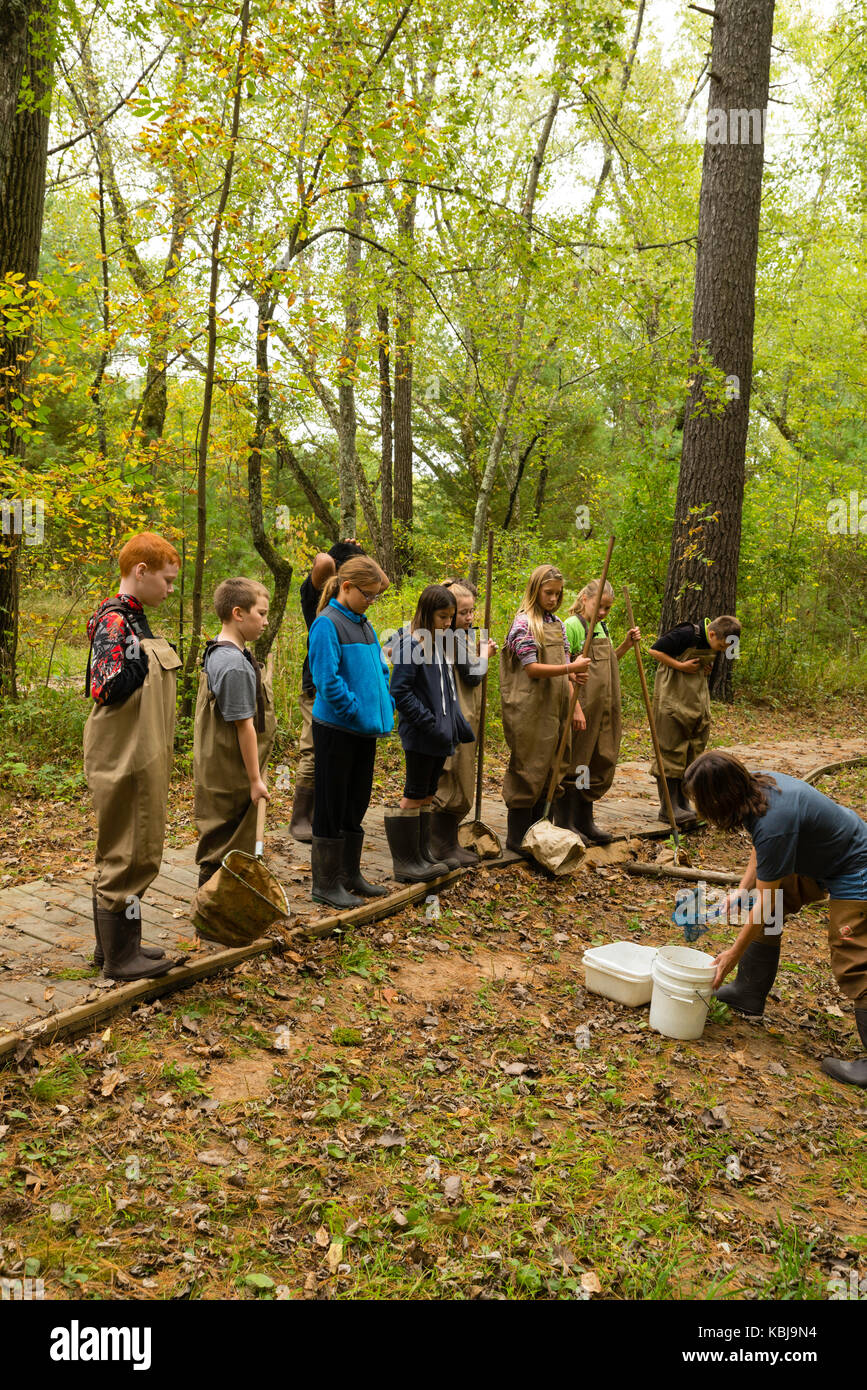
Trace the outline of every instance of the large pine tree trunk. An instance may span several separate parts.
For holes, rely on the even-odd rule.
[[[717,0],[713,30],[707,137],[704,148],[693,316],[694,370],[687,402],[675,517],[661,624],[662,632],[679,623],[735,611],[752,369],[756,271],[764,151],[763,124],[767,109],[774,0]],[[712,674],[711,693],[720,698],[731,698],[732,663],[722,653]],[[726,381],[710,381],[702,366],[708,361]]]
[[[394,568],[393,496],[393,452],[392,399],[390,369],[389,311],[387,305],[379,304],[377,308],[377,325],[379,337],[378,353],[381,433],[381,513],[382,563],[386,574],[392,579]]]
[[[54,10],[50,0],[41,0],[37,3],[4,6],[5,20],[18,16],[21,22],[10,26],[7,44],[0,49],[0,114],[9,124],[0,136],[0,281],[8,273],[19,273],[25,282],[37,279],[43,216],[51,78]],[[0,692],[16,699],[20,534],[0,534]],[[10,403],[26,383],[30,336],[11,336],[0,331],[0,446],[2,453],[20,458],[23,454],[22,440],[8,425]],[[18,107],[24,76],[31,95],[19,111]]]

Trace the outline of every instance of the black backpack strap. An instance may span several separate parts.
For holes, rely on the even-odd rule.
[[[89,647],[84,688],[84,695],[89,698],[91,693],[91,678],[92,648],[99,622],[106,614],[115,612],[120,613],[126,618],[135,635],[139,638],[153,636],[143,614],[136,613],[118,600],[110,600],[103,604],[99,611],[99,618],[95,624]]]

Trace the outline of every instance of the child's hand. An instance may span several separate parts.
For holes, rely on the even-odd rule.
[[[694,658],[684,662],[680,662],[677,668],[686,673],[694,673],[699,670],[701,664],[699,658]]]
[[[630,628],[627,634],[627,639],[637,644],[641,639],[641,635],[640,628],[636,627]]]
[[[572,726],[573,730],[580,731],[586,729],[586,717],[579,704],[576,704],[573,714],[572,721]]]
[[[579,656],[568,663],[568,672],[575,675],[579,684],[584,684],[588,677],[591,660],[589,657]]]
[[[488,659],[498,651],[498,646],[495,640],[489,639],[487,642],[487,650],[485,655]]]
[[[270,800],[270,795],[264,780],[260,777],[255,781],[250,783],[250,792],[252,803],[257,804],[261,799]]]

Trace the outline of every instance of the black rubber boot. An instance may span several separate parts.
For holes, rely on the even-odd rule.
[[[344,863],[344,838],[331,839],[313,836],[312,841],[311,861],[313,901],[326,904],[339,909],[355,908],[363,904],[364,898],[348,892],[343,883]]]
[[[665,778],[668,788],[675,820],[678,826],[693,822],[696,818],[693,811],[681,806],[677,798],[677,788],[679,784],[677,779]],[[662,788],[662,780],[658,777],[654,779],[657,784],[659,796],[659,809],[658,818],[665,823],[669,824],[668,813]]]
[[[364,832],[343,832],[343,866],[342,883],[347,892],[365,897],[379,897],[388,895],[388,889],[384,886],[372,884],[365,879],[361,871],[361,856],[364,839]]]
[[[776,977],[780,956],[780,941],[764,939],[748,945],[740,960],[735,982],[725,984],[715,991],[715,996],[735,1011],[749,1018],[757,1019],[762,1017],[766,1000]]]
[[[99,929],[97,897],[93,894],[92,900],[94,932],[95,936],[95,946],[93,958],[94,967],[101,969],[103,967],[105,958]],[[140,954],[150,960],[163,960],[166,955],[165,951],[159,948],[140,945]]]
[[[678,811],[682,811],[688,815],[692,823],[699,820],[698,814],[686,795],[683,786],[683,779],[673,779],[670,785],[670,794],[673,799],[673,804],[677,818]]]
[[[438,865],[439,875],[448,872],[451,867],[446,861],[441,859],[433,853],[431,846],[431,831],[432,809],[428,806],[419,808],[419,856],[422,861]]]
[[[217,871],[220,865],[211,863],[203,863],[198,866],[198,887],[201,888]]]
[[[305,786],[296,787],[290,824],[290,832],[295,839],[304,843],[312,843],[313,839],[312,823],[314,804],[314,788]]]
[[[509,850],[530,857],[527,851],[522,849],[522,841],[529,828],[539,817],[536,813],[537,807],[521,807],[508,809],[507,816],[507,832],[506,845]]]
[[[458,817],[434,807],[430,813],[430,850],[436,860],[447,864],[449,868],[479,865],[478,855],[474,852],[463,848],[458,842],[458,829],[460,821]]]
[[[614,837],[596,824],[593,818],[593,802],[585,798],[574,783],[571,788],[570,802],[573,809],[572,823],[574,827],[585,843],[600,845],[606,845],[611,843]]]
[[[867,1057],[851,1061],[828,1057],[822,1060],[822,1069],[833,1078],[846,1084],[867,1087]],[[862,1044],[867,1050],[867,1008],[855,1008],[855,1020]]]
[[[161,976],[173,968],[175,962],[164,955],[156,960],[144,954],[141,949],[141,919],[128,919],[124,913],[113,913],[97,906],[97,928],[104,954],[103,973],[106,978],[127,981]]]
[[[400,882],[427,882],[448,872],[448,865],[439,861],[431,861],[421,856],[419,840],[421,829],[419,810],[415,809],[385,811],[384,826],[393,862],[394,878]]]

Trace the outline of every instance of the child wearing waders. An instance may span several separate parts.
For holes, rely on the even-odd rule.
[[[388,688],[388,673],[377,635],[365,615],[368,607],[390,583],[382,570],[371,558],[361,555],[348,559],[323,588],[318,614],[310,629],[309,645],[310,665],[316,692],[312,713],[315,760],[315,786],[311,859],[313,900],[339,908],[357,907],[368,897],[385,895],[388,890],[367,882],[360,870],[364,834],[362,825],[371,797],[377,740],[393,733],[394,707]]]
[[[145,614],[146,607],[158,607],[172,591],[181,559],[172,545],[156,533],[144,532],[129,540],[119,553],[121,580],[117,593],[102,602],[86,625],[90,644],[84,693],[95,701],[84,728],[84,772],[97,815],[96,868],[93,882],[94,962],[107,977],[124,981],[163,975],[175,964],[161,949],[142,945],[141,900],[161,866],[175,726],[177,671],[181,663],[172,645],[163,637],[154,637]]]
[[[581,686],[579,700],[586,722],[584,728],[573,731],[568,774],[563,783],[564,795],[557,804],[557,823],[575,832],[587,843],[605,845],[614,838],[598,826],[593,819],[593,805],[611,788],[619,754],[621,738],[621,703],[619,663],[641,634],[637,627],[630,630],[622,643],[614,649],[606,622],[615,597],[613,587],[606,581],[589,650],[591,664],[586,683]],[[592,580],[580,591],[571,608],[565,627],[572,657],[582,653],[600,580]]]
[[[302,669],[299,704],[302,718],[302,728],[295,777],[295,785],[290,826],[290,832],[296,840],[309,844],[312,840],[312,824],[315,783],[312,711],[316,693],[310,668],[308,635],[308,645]],[[310,571],[300,585],[299,597],[302,614],[308,632],[317,615],[318,606],[324,586],[347,559],[365,553],[360,545],[352,538],[334,544],[329,551],[317,553]]]
[[[479,864],[477,853],[459,846],[457,836],[459,826],[471,807],[475,788],[475,744],[461,743],[445,763],[433,802],[430,824],[430,847],[433,858],[452,868]],[[457,608],[451,624],[455,645],[453,667],[460,709],[477,740],[479,731],[482,685],[490,656],[497,652],[497,644],[489,639],[482,644],[473,626],[477,593],[476,587],[464,579],[448,579],[442,583],[455,597]]]
[[[665,777],[677,825],[693,822],[697,818],[682,788],[686,767],[705,750],[709,735],[711,718],[708,682],[717,653],[727,649],[728,639],[740,637],[741,623],[732,615],[721,615],[712,621],[706,618],[700,623],[684,623],[657,638],[649,651],[659,664],[655,679],[652,706],[664,766],[658,767],[655,754],[650,768],[659,790],[661,820],[668,821],[662,782]]]
[[[564,624],[555,613],[563,598],[563,576],[558,569],[547,564],[534,569],[500,654],[500,686],[504,734],[511,754],[503,786],[503,798],[507,807],[507,848],[519,853],[525,833],[544,810],[546,788],[571,699],[571,683],[589,670],[590,660],[582,656],[572,659]],[[580,705],[576,705],[572,722],[573,730],[583,729],[585,722]]]
[[[224,857],[233,850],[255,853],[257,804],[270,798],[264,776],[277,732],[271,675],[245,646],[259,639],[268,625],[269,593],[259,582],[238,576],[221,582],[214,594],[213,605],[222,625],[218,638],[207,642],[201,659],[194,731],[195,822],[199,833],[196,855],[200,888],[218,869]]]
[[[452,591],[441,585],[429,585],[420,594],[410,631],[404,630],[393,639],[391,689],[399,717],[399,733],[405,756],[406,778],[399,809],[386,811],[385,830],[393,860],[394,876],[400,882],[424,882],[449,872],[447,862],[437,859],[431,847],[432,804],[445,763],[460,743],[474,743],[474,733],[461,711],[451,662],[448,658],[444,635],[451,627],[458,605]]]

